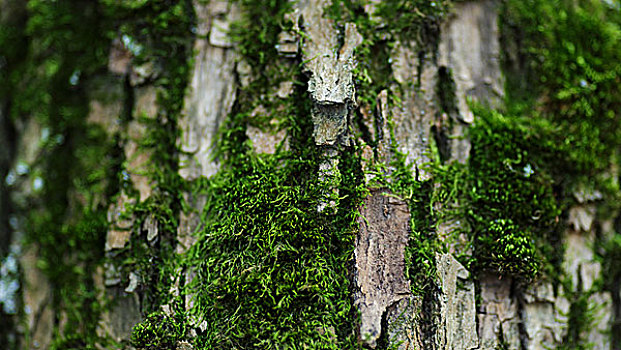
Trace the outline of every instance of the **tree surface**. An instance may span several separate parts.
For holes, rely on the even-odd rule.
[[[621,188],[621,5],[618,0],[357,0],[235,0],[0,0],[0,349],[621,349]]]

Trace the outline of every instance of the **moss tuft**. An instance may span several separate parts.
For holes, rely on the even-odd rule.
[[[548,159],[557,155],[557,148],[545,141],[547,136],[540,123],[506,117],[498,113],[475,108],[476,121],[470,132],[472,147],[469,163],[469,187],[466,193],[468,204],[467,217],[470,224],[475,253],[475,265],[480,268],[491,268],[525,277],[530,279],[536,276],[551,251],[548,242],[557,241],[560,234],[559,218],[561,214],[562,202],[554,186],[554,181],[550,174]]]
[[[185,323],[185,317],[182,315],[169,316],[161,313],[151,313],[145,320],[140,323],[136,324],[133,328],[130,340],[132,345],[139,350],[161,350],[176,349],[179,342],[185,340],[188,336],[188,328]]]

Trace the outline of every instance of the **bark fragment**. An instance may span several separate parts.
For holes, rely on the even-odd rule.
[[[222,31],[214,28],[216,18],[225,18],[228,23],[238,17],[238,9],[233,5],[229,6],[227,1],[213,1],[206,4],[197,0],[194,5],[197,16],[197,38],[194,45],[195,58],[190,83],[190,91],[187,95],[183,116],[179,122],[179,126],[182,132],[179,140],[181,151],[188,154],[180,156],[180,175],[187,180],[192,180],[202,176],[210,177],[216,173],[219,167],[217,159],[213,159],[213,148],[219,127],[231,110],[236,94],[235,69],[237,54],[234,49],[221,43],[226,40],[220,38],[223,34],[214,35],[221,39],[214,43],[222,45],[216,46],[206,38],[213,30]]]
[[[278,121],[274,118],[266,125],[262,125],[259,127],[253,125],[249,122],[246,127],[246,135],[251,142],[255,152],[261,154],[274,154],[281,144],[285,151],[288,149],[287,130],[283,129],[279,129]],[[252,111],[251,116],[253,118],[264,115],[268,115],[268,111],[261,104]],[[285,90],[281,92],[287,97],[289,92]]]
[[[503,80],[500,68],[500,55],[499,32],[497,22],[497,3],[492,0],[458,2],[454,4],[454,16],[446,22],[442,29],[442,35],[439,47],[439,66],[447,67],[451,72],[455,83],[458,112],[460,120],[465,123],[470,123],[474,122],[474,117],[468,106],[467,98],[471,97],[479,101],[485,101],[494,105],[498,105],[503,95]]]
[[[339,48],[338,35],[333,20],[324,17],[323,10],[329,3],[325,0],[309,0],[299,2],[295,13],[299,15],[298,20],[293,22],[305,31],[307,39],[303,41],[302,48],[305,69],[309,75],[309,85],[308,90],[313,101],[312,116],[314,127],[314,137],[317,145],[349,144],[347,130],[349,115],[355,105],[354,88],[352,71],[354,67],[353,52],[356,46],[363,40],[353,23],[346,23],[344,31],[344,44]]]
[[[112,41],[108,58],[108,71],[114,74],[118,75],[123,76],[129,72],[131,63],[132,55],[130,51],[125,46],[122,41],[118,37]]]
[[[443,25],[441,38],[438,50],[438,65],[446,70],[447,78],[453,81],[455,88],[455,102],[457,109],[453,111],[446,111],[454,121],[449,137],[450,159],[465,164],[470,150],[470,141],[465,137],[468,125],[474,121],[474,116],[468,105],[468,98],[495,106],[500,106],[504,93],[503,86],[504,82],[500,68],[500,55],[499,32],[497,22],[498,15],[496,2],[492,0],[461,2],[454,3],[454,15]]]
[[[480,338],[479,349],[495,349],[501,345],[501,341],[505,342],[509,349],[520,349],[521,345],[520,338],[518,305],[511,292],[513,282],[510,277],[501,278],[497,273],[486,272],[480,278],[480,289],[481,305],[478,311],[478,330]]]
[[[339,191],[338,186],[341,181],[341,176],[338,165],[339,165],[339,150],[334,147],[324,147],[322,154],[322,158],[319,164],[318,181],[324,188],[322,195],[322,198],[317,208],[318,212],[322,212],[328,208],[330,208],[335,212],[337,208],[339,197]]]
[[[404,88],[402,93],[396,93],[401,101],[401,105],[395,105],[391,112],[394,125],[394,134],[398,150],[406,156],[405,163],[414,167],[416,179],[420,181],[429,180],[430,174],[424,167],[431,162],[430,153],[431,130],[437,110],[435,88],[437,84],[437,67],[429,58],[424,56],[420,60],[416,46],[416,42],[406,43],[396,42],[391,56],[393,60],[392,67],[395,80]],[[420,84],[416,89],[410,85],[419,80]],[[415,74],[420,71],[420,75]]]
[[[382,333],[382,318],[390,306],[410,295],[410,282],[405,276],[405,250],[409,235],[409,208],[403,200],[397,198],[386,190],[372,190],[370,196],[365,199],[363,206],[360,210],[361,216],[359,221],[360,229],[356,242],[355,255],[356,264],[355,279],[358,290],[355,294],[354,303],[360,311],[361,317],[359,332],[360,340],[367,346],[374,348]]]
[[[555,296],[553,290],[551,283],[545,281],[541,281],[529,286],[523,294],[524,300],[521,315],[526,337],[523,341],[523,347],[529,350],[540,350],[554,348],[561,343],[563,337],[566,330],[566,316],[569,311],[569,305],[564,298],[560,295]]]
[[[610,348],[610,323],[613,318],[613,308],[612,297],[609,291],[602,291],[597,284],[601,276],[602,268],[593,251],[593,245],[595,241],[595,233],[591,231],[580,231],[568,230],[565,235],[565,243],[566,247],[563,261],[562,268],[567,277],[571,279],[571,284],[574,288],[573,292],[580,294],[588,294],[588,308],[593,317],[592,323],[587,328],[585,334],[580,334],[581,339],[586,343],[593,343],[593,349],[597,350]],[[592,225],[581,226],[583,227]]]
[[[438,349],[473,349],[477,348],[479,343],[476,324],[475,297],[474,282],[469,280],[470,274],[451,254],[436,254],[437,274],[440,288],[442,293],[439,298],[440,302],[440,321],[436,337],[436,344]]]
[[[367,184],[369,183],[380,174],[372,171],[372,167],[375,162],[383,163],[387,174],[381,174],[381,176],[386,176],[394,171],[394,167],[389,165],[393,157],[391,148],[390,131],[388,124],[390,116],[390,108],[388,102],[388,90],[383,90],[378,94],[377,101],[377,110],[373,112],[366,110],[361,110],[363,122],[369,133],[370,141],[375,143],[375,153],[371,145],[365,144],[362,155],[362,167],[365,174],[365,180]],[[363,140],[362,144],[366,143]]]

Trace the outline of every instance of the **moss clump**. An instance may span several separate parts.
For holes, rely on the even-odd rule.
[[[412,282],[412,292],[417,295],[422,295],[431,291],[430,287],[434,285],[436,273],[436,253],[442,252],[444,249],[442,242],[438,239],[436,228],[439,221],[439,213],[433,210],[431,204],[433,201],[434,191],[430,182],[416,183],[415,189],[416,195],[409,202],[411,217],[410,225],[411,231],[405,257],[406,267],[406,275]]]
[[[145,320],[140,323],[136,324],[133,328],[130,340],[132,346],[140,350],[161,350],[176,349],[179,342],[185,340],[188,336],[188,328],[185,323],[185,319],[184,315],[177,314],[173,316],[166,315],[161,313],[151,313]]]
[[[561,204],[559,194],[555,192],[554,181],[548,170],[548,159],[557,155],[557,148],[547,140],[543,123],[530,122],[504,117],[500,113],[475,108],[476,121],[470,132],[472,147],[469,163],[469,187],[466,192],[468,209],[466,213],[471,229],[475,254],[473,263],[480,268],[492,268],[504,273],[516,274],[528,278],[534,278],[550,252],[547,242],[558,240],[560,227],[558,224],[561,213]]]
[[[352,313],[346,265],[351,257],[353,242],[353,218],[346,207],[333,217],[317,213],[316,209],[321,197],[321,189],[316,178],[317,168],[313,159],[305,159],[293,154],[285,157],[246,158],[244,167],[235,167],[222,172],[210,181],[207,194],[209,199],[205,211],[205,228],[201,231],[199,241],[191,251],[191,264],[196,275],[194,281],[195,305],[193,312],[208,324],[208,329],[198,338],[202,347],[215,349],[240,348],[275,348],[315,344],[315,348],[336,349],[350,348],[353,342],[350,322]],[[338,222],[344,219],[350,222]]]
[[[558,249],[562,226],[560,218],[565,207],[565,199],[549,166],[551,159],[555,159],[561,151],[549,138],[555,129],[546,121],[504,116],[498,112],[478,106],[472,106],[476,119],[469,131],[472,146],[467,164],[437,162],[430,167],[435,185],[430,190],[429,200],[432,226],[441,222],[451,226],[450,237],[442,237],[442,244],[436,245],[440,251],[456,244],[464,251],[472,251],[457,257],[472,271],[491,270],[514,276],[523,281],[530,281],[543,271],[554,274],[554,267],[562,256]]]
[[[336,214],[320,213],[316,209],[328,190],[318,179],[318,163],[322,153],[310,138],[312,127],[308,118],[310,107],[302,89],[298,89],[286,108],[295,120],[295,127],[289,129],[290,150],[280,149],[275,155],[257,155],[245,139],[244,126],[248,119],[247,113],[238,112],[230,120],[225,133],[226,157],[221,171],[212,178],[203,182],[200,191],[208,198],[203,213],[204,227],[198,233],[198,242],[189,253],[188,264],[195,275],[189,293],[194,295],[193,314],[200,320],[206,321],[207,329],[197,337],[196,345],[201,348],[219,349],[240,348],[284,348],[305,345],[312,348],[333,349],[355,348],[351,319],[355,317],[351,302],[347,267],[352,255],[355,225],[355,211],[359,198],[357,191],[361,174],[353,155],[342,155],[339,166],[342,176],[339,188],[340,199]]]

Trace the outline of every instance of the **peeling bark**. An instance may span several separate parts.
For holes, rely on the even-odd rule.
[[[300,29],[304,31],[308,39],[302,41],[301,50],[305,68],[310,76],[308,89],[313,103],[312,116],[314,127],[313,135],[317,145],[333,145],[337,143],[349,146],[349,137],[347,131],[349,116],[355,104],[355,91],[352,73],[354,67],[353,54],[355,47],[360,44],[362,38],[353,23],[346,23],[344,31],[344,44],[339,48],[338,33],[335,29],[334,21],[325,17],[322,10],[329,4],[324,0],[307,0],[296,5],[299,9],[299,16],[296,22]]]

